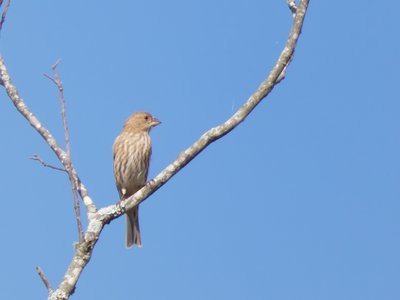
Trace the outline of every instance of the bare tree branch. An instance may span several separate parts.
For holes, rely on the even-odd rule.
[[[78,184],[78,191],[83,200],[88,211],[89,222],[85,234],[84,241],[76,246],[75,253],[70,265],[57,289],[48,296],[50,300],[66,300],[71,296],[82,272],[90,260],[93,249],[105,225],[114,219],[122,215],[126,210],[131,209],[146,199],[163,185],[210,144],[226,135],[242,122],[252,111],[272,90],[283,78],[284,72],[292,59],[298,39],[300,35],[308,5],[309,0],[301,0],[295,14],[291,31],[286,44],[275,65],[266,80],[262,82],[257,90],[232,117],[222,124],[211,129],[204,134],[190,147],[181,153],[176,160],[169,165],[157,176],[131,197],[118,203],[101,209],[97,211],[83,184],[81,183],[71,162],[67,161],[68,156],[59,146],[49,132],[29,110],[23,101],[19,96],[15,87],[11,82],[3,60],[0,56],[0,80],[17,109],[39,133],[50,146],[66,169],[71,171]]]
[[[46,277],[42,269],[38,266],[36,268],[36,272],[37,272],[40,278],[41,278],[49,293],[50,296],[53,292],[53,290],[50,284],[50,283]]]
[[[286,69],[292,60],[297,42],[300,35],[308,5],[309,0],[302,0],[298,6],[296,15],[287,42],[276,63],[266,80],[262,82],[258,89],[244,104],[235,114],[224,123],[211,129],[201,136],[202,137],[190,147],[181,153],[176,160],[168,166],[152,180],[146,184],[143,188],[133,195],[120,203],[121,209],[124,211],[131,209],[143,201],[168,181],[172,177],[210,144],[226,135],[242,122],[252,111],[272,90],[282,79],[281,75]],[[114,205],[103,209],[112,211],[111,215],[115,214],[119,215],[118,208]],[[102,208],[98,213],[101,214],[105,212]]]
[[[68,174],[71,185],[74,204],[74,208],[76,216],[77,226],[78,230],[79,242],[82,243],[84,239],[83,231],[82,226],[79,203],[77,191],[78,187],[78,179],[72,171],[72,163],[70,147],[70,141],[68,128],[66,115],[65,102],[64,91],[63,86],[57,71],[57,67],[61,61],[57,59],[57,61],[52,67],[54,77],[53,78],[46,74],[44,75],[48,78],[56,85],[59,92],[61,103],[61,117],[62,117],[64,133],[66,146],[66,154],[68,158],[67,162],[68,166],[66,170]]]
[[[1,32],[3,24],[4,24],[7,13],[11,2],[11,0],[8,0],[3,11],[0,22],[0,32]],[[0,8],[3,3],[3,0],[1,0],[0,3]]]
[[[43,161],[39,155],[36,154],[34,155],[29,159],[34,160],[35,160],[42,164],[45,167],[60,171],[67,172],[64,168],[60,168],[46,163],[47,162]]]
[[[73,166],[64,150],[59,145],[55,139],[51,134],[28,108],[21,97],[20,97],[16,88],[12,83],[3,59],[0,55],[0,84],[4,86],[9,97],[16,108],[35,130],[40,134],[56,155],[69,174],[69,168],[76,181],[79,194],[85,205],[89,214],[95,213],[97,210],[84,185],[80,180]]]

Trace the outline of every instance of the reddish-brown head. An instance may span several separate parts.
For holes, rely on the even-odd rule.
[[[145,112],[137,112],[133,114],[127,119],[127,120],[124,125],[124,129],[122,129],[126,132],[132,133],[149,132],[151,128],[156,126],[161,123],[159,120],[154,117],[149,113]]]

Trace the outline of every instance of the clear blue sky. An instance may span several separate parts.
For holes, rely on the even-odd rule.
[[[89,265],[82,276],[73,299],[198,300],[202,299],[347,300],[400,300],[400,134],[398,13],[400,5],[394,1],[382,1],[373,5],[365,1],[348,1],[344,4],[312,0],[300,41],[286,78],[240,127],[212,145],[141,206],[142,249],[125,250],[123,217],[106,226]],[[0,48],[13,80],[27,104],[61,143],[63,138],[58,95],[52,83],[43,76],[58,58],[63,59],[59,68],[66,94],[74,165],[99,208],[118,201],[112,171],[112,144],[127,116],[133,111],[144,110],[151,112],[164,123],[152,132],[153,148],[150,176],[155,176],[208,129],[226,120],[251,94],[266,76],[285,43],[291,24],[291,15],[284,1],[110,1],[42,1],[13,1],[0,40]],[[49,163],[57,164],[56,158],[39,136],[16,111],[2,89],[0,96],[0,125],[2,165],[0,175],[3,214],[0,220],[1,253],[0,291],[4,299],[46,299],[47,293],[34,268],[40,264],[54,287],[60,282],[73,254],[73,243],[77,238],[69,183],[65,174],[44,168],[28,158],[37,153]]]

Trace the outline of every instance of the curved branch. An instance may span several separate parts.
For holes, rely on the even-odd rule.
[[[152,194],[163,185],[181,169],[185,166],[210,144],[226,135],[242,122],[252,111],[272,90],[283,78],[285,72],[293,57],[297,42],[300,35],[308,5],[309,0],[302,0],[296,10],[296,14],[293,23],[287,42],[276,63],[266,80],[262,82],[257,90],[232,117],[222,124],[209,130],[204,134],[190,147],[181,153],[176,160],[168,166],[144,187],[136,193],[119,204],[123,211],[128,210],[139,204]],[[119,208],[114,205],[104,209],[112,211],[110,220],[119,216]],[[103,209],[98,212],[101,213],[105,212]]]

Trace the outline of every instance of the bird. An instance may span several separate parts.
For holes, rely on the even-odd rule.
[[[131,196],[139,190],[146,184],[152,150],[151,140],[149,134],[151,129],[161,123],[157,118],[153,117],[150,113],[144,112],[135,112],[128,118],[124,124],[121,132],[115,140],[113,147],[113,166],[116,185],[119,195],[120,201],[124,200]],[[126,212],[126,247],[129,248],[136,245],[141,248],[142,244],[139,223],[139,206],[137,206]]]

